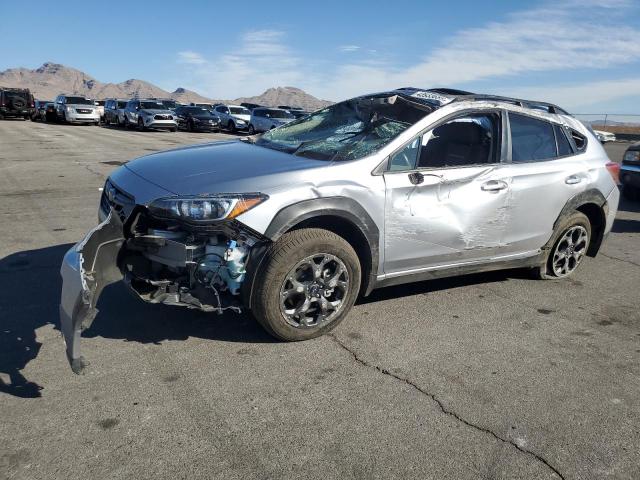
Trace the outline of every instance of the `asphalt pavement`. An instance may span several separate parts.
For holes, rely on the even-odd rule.
[[[301,343],[274,342],[248,315],[220,315],[143,304],[117,284],[105,289],[94,324],[84,333],[83,350],[91,365],[84,376],[75,376],[68,367],[58,326],[59,268],[64,252],[96,224],[99,190],[110,170],[143,153],[230,137],[224,134],[121,131],[114,128],[55,125],[17,121],[0,122],[0,478],[15,479],[279,479],[290,478],[551,479],[639,479],[640,470],[640,203],[622,202],[613,231],[597,259],[587,259],[574,277],[559,281],[533,281],[519,269],[381,289],[362,301],[331,335]],[[606,146],[611,159],[619,161],[627,144],[617,143]]]

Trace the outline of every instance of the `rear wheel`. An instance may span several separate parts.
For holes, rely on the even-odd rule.
[[[361,269],[358,257],[352,246],[343,238],[327,230],[311,228],[292,231],[285,234],[268,248],[255,279],[251,305],[252,314],[267,331],[278,338],[289,341],[298,341],[314,338],[325,334],[341,322],[351,309],[357,297],[360,285]]]
[[[587,216],[580,212],[576,211],[561,221],[549,244],[553,245],[546,252],[543,265],[534,269],[534,277],[541,279],[555,279],[567,277],[573,273],[582,262],[588,249],[591,238],[591,225]]]

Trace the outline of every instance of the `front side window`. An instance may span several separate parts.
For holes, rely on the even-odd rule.
[[[413,140],[399,151],[391,156],[388,169],[390,171],[400,171],[411,170],[415,168],[416,163],[420,149],[422,136]]]
[[[472,114],[461,117],[455,118],[437,127],[423,135],[418,165],[419,168],[436,168],[498,163],[500,159],[500,145],[501,141],[500,124],[500,115],[496,113],[484,113],[480,114]]]
[[[554,132],[552,124],[546,121],[519,114],[509,113],[509,119],[511,131],[512,155],[512,160],[514,163],[553,159],[557,156],[556,144]]]
[[[357,98],[338,103],[263,134],[255,143],[260,146],[282,151],[295,155],[321,160],[338,161],[355,160],[374,153],[393,140],[401,133],[434,110],[429,106],[414,102],[399,95],[382,94]]]

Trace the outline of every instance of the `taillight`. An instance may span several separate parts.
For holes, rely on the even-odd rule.
[[[608,161],[605,166],[608,171],[616,184],[620,183],[619,182],[620,165],[616,162]]]

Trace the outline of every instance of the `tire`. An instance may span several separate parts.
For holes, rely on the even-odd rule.
[[[190,119],[187,124],[187,129],[189,132],[193,132],[194,130],[194,126],[192,121]]]
[[[67,123],[66,114],[67,113],[63,112],[61,120],[61,123],[65,124]]]
[[[248,128],[248,133],[249,135],[253,135],[255,134],[255,130],[253,125],[251,123]]]
[[[144,124],[144,123],[141,117],[138,117],[137,124],[137,126],[140,131],[144,131],[146,130]]]
[[[235,133],[236,129],[235,127],[235,123],[234,122],[230,120],[227,125],[228,132]]]
[[[544,262],[532,271],[534,278],[544,280],[549,280],[563,278],[567,277],[574,273],[583,261],[592,238],[592,231],[590,222],[587,216],[580,212],[576,211],[561,221],[548,244],[552,246],[545,249]],[[561,254],[554,269],[554,260],[556,257],[556,253],[560,254],[564,251],[569,251],[568,248],[572,252],[570,257],[565,257],[564,262],[567,266],[566,271],[564,272],[557,266],[563,264]],[[567,244],[565,236],[573,230],[573,241],[576,243],[572,246]],[[580,240],[576,242],[577,233],[581,231],[586,234],[586,240]]]
[[[327,230],[312,228],[288,232],[268,247],[256,273],[250,309],[254,317],[269,333],[277,338],[288,341],[302,341],[320,336],[330,331],[344,319],[352,307],[358,295],[361,278],[361,269],[358,257],[352,246],[343,238]],[[288,307],[291,312],[306,305],[308,310],[301,310],[313,316],[322,313],[322,305],[326,305],[328,314],[324,317],[296,318],[296,313],[286,313]],[[311,262],[317,267],[322,266],[322,260],[326,260],[325,266],[322,270],[311,267]],[[319,272],[315,277],[313,271]],[[335,282],[333,286],[327,282]]]
[[[173,127],[169,130],[174,133],[177,132],[177,128],[175,127]]]
[[[130,127],[130,122],[128,120],[128,116],[127,118],[125,114],[123,121],[123,128],[125,129],[129,129]]]

